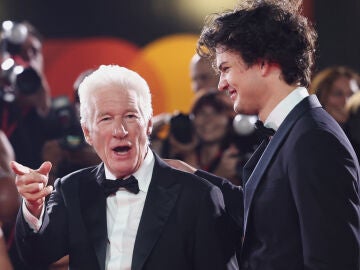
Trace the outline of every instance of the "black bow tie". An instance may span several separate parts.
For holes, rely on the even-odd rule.
[[[119,188],[124,188],[131,192],[135,194],[139,194],[139,188],[137,179],[133,176],[130,177],[126,179],[120,179],[112,180],[104,179],[101,183],[102,187],[106,197],[107,197],[112,194],[115,194]]]
[[[257,121],[255,124],[255,127],[256,129],[259,133],[260,134],[264,137],[269,137],[274,135],[275,134],[275,130],[274,129],[265,127],[262,121],[258,120]]]

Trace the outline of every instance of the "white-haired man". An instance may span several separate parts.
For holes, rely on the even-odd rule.
[[[84,169],[57,180],[53,191],[47,184],[47,174],[51,168],[51,164],[46,162],[36,171],[12,162],[12,168],[17,174],[17,188],[25,200],[18,218],[16,239],[21,251],[21,255],[28,263],[41,264],[48,264],[69,253],[70,269],[159,269],[233,269],[237,267],[232,245],[227,242],[225,234],[228,230],[222,195],[219,189],[200,178],[194,182],[196,176],[178,171],[168,166],[150,150],[148,137],[152,128],[152,114],[151,97],[148,85],[137,73],[122,67],[112,65],[101,67],[84,79],[79,88],[81,122],[86,141],[93,146],[102,161],[101,165]],[[51,193],[50,197],[46,205],[44,198]]]

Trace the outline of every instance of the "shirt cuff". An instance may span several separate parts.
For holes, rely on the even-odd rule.
[[[33,229],[34,232],[38,232],[42,224],[42,220],[44,212],[44,205],[42,208],[41,214],[39,219],[33,215],[32,215],[28,209],[24,200],[23,199],[22,206],[22,210],[25,221],[27,222],[31,229]]]

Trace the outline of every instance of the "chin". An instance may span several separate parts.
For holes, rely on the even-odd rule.
[[[234,105],[234,111],[239,114],[244,114],[244,113],[240,106],[236,105]]]
[[[112,165],[108,164],[112,167],[109,167],[109,170],[115,175],[122,175],[122,176],[130,174],[133,172],[133,166],[130,165],[123,162],[116,162],[115,164],[113,163]]]

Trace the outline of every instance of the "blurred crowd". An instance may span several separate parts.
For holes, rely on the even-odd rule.
[[[80,74],[78,79],[74,83],[74,97],[72,101],[66,96],[53,97],[44,72],[44,65],[42,49],[42,38],[39,32],[28,22],[20,22],[4,21],[2,25],[0,35],[0,59],[1,63],[0,78],[0,115],[1,119],[0,142],[1,159],[0,182],[0,269],[19,269],[23,270],[40,269],[24,265],[19,258],[14,239],[14,226],[17,212],[20,206],[20,199],[15,186],[15,177],[9,167],[10,160],[15,160],[35,169],[45,160],[51,161],[53,165],[49,178],[50,184],[57,178],[63,176],[71,171],[99,163],[99,159],[91,147],[85,143],[82,133],[77,110],[77,87],[86,73]],[[63,258],[49,269],[67,269],[67,258]]]
[[[349,67],[343,66],[334,66],[323,69],[314,75],[310,89],[311,94],[316,94],[325,110],[335,119],[344,130],[355,150],[359,159],[360,156],[359,148],[360,136],[359,129],[360,125],[359,118],[360,96],[360,80],[359,73]]]
[[[79,121],[77,106],[77,88],[82,79],[93,70],[85,70],[74,83],[74,96],[72,100],[65,96],[55,97],[51,96],[51,87],[48,83],[44,72],[41,35],[29,22],[16,23],[7,21],[2,24],[0,46],[0,59],[1,63],[0,78],[0,152],[0,269],[33,269],[22,264],[18,257],[13,239],[16,215],[20,205],[20,199],[14,183],[14,176],[9,167],[9,161],[14,160],[32,168],[37,168],[45,160],[51,161],[53,165],[50,177],[50,185],[57,178],[75,170],[97,164],[100,160],[89,145],[85,144]],[[219,78],[208,61],[195,54],[189,61],[190,65],[191,88],[195,93],[195,98],[191,102],[189,113],[179,112],[167,112],[154,116],[154,128],[151,138],[151,148],[162,157],[183,160],[195,167],[228,179],[236,185],[242,186],[242,168],[260,142],[260,137],[254,127],[257,117],[234,114],[233,105],[226,93],[217,91]],[[345,131],[357,154],[360,159],[360,78],[357,72],[346,66],[333,66],[320,71],[313,77],[310,92],[317,95],[322,105],[336,120]],[[67,269],[67,258],[63,258],[50,269]]]

